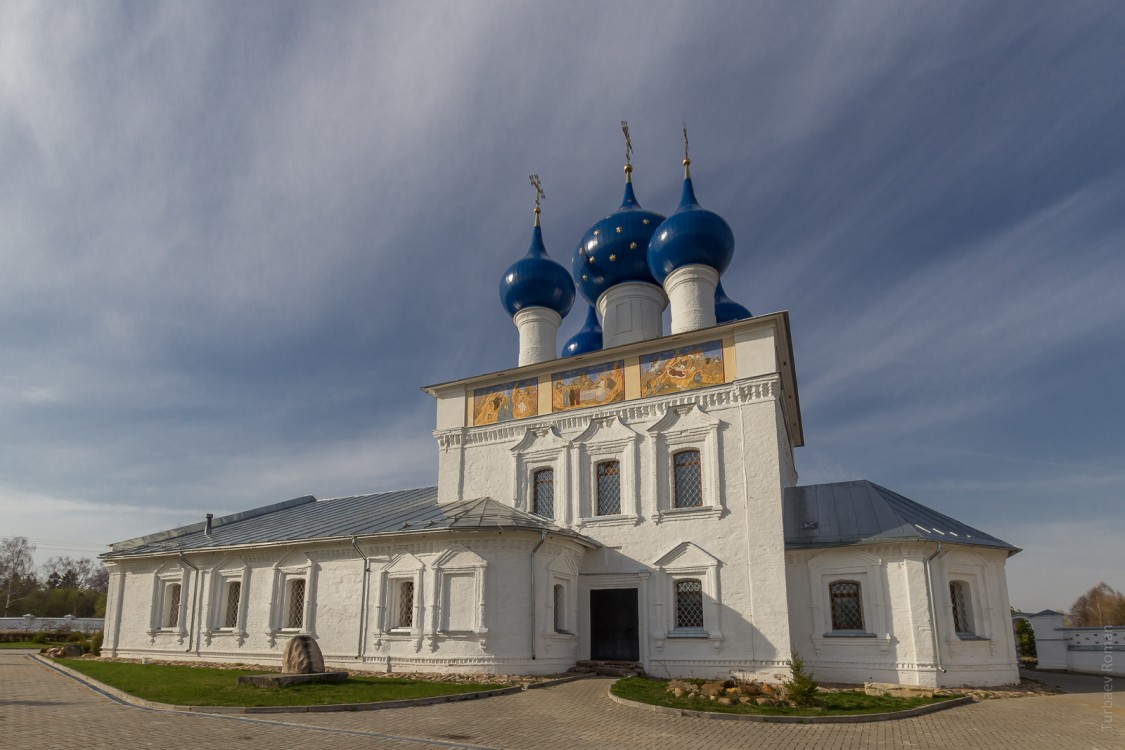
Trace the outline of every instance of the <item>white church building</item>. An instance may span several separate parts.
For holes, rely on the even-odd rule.
[[[515,368],[423,388],[436,401],[437,481],[434,487],[322,500],[307,496],[111,545],[104,557],[110,571],[104,653],[113,656],[277,664],[288,637],[306,633],[317,640],[330,667],[374,670],[538,674],[563,673],[581,660],[635,661],[653,676],[744,676],[776,681],[795,650],[821,681],[872,681],[931,686],[996,685],[1019,681],[1004,566],[1016,547],[866,480],[800,486],[793,454],[805,442],[787,313],[755,315],[728,298],[718,281],[733,257],[734,237],[724,219],[698,205],[686,160],[682,204],[668,217],[640,208],[627,166],[622,207],[594,224],[575,247],[570,272],[545,253],[537,203],[530,251],[502,275],[500,295],[518,330],[521,351]],[[586,326],[557,353],[556,334],[578,291],[589,303]]]

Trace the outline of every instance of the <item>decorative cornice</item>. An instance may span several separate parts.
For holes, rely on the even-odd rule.
[[[777,400],[781,391],[780,375],[776,374],[663,396],[628,401],[616,406],[610,405],[590,409],[585,412],[567,412],[530,418],[502,424],[468,428],[460,427],[433,431],[440,449],[522,440],[531,431],[551,430],[557,435],[585,432],[595,420],[603,421],[613,418],[625,425],[662,419],[668,411],[677,407],[695,405],[702,411],[716,407],[746,404],[759,401]]]

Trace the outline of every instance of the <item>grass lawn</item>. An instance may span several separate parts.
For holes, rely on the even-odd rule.
[[[649,678],[633,677],[619,680],[612,687],[613,694],[625,699],[651,704],[689,710],[701,710],[728,713],[770,715],[813,716],[866,714],[892,712],[945,701],[960,696],[952,695],[941,695],[930,698],[900,698],[876,696],[869,696],[860,691],[818,693],[819,706],[824,710],[797,708],[760,706],[755,704],[724,706],[710,700],[682,698],[677,698],[667,691],[667,681]]]
[[[388,677],[352,676],[342,684],[306,684],[280,688],[261,688],[237,684],[237,676],[249,674],[262,674],[262,671],[205,668],[189,666],[124,663],[76,659],[58,659],[61,663],[106,684],[146,700],[177,705],[236,706],[286,706],[361,703],[420,698],[475,692],[503,687],[498,684],[463,684]]]
[[[0,642],[0,649],[34,649],[38,650],[47,647],[64,645],[63,643],[54,641],[43,643],[28,641],[20,641],[18,642]]]

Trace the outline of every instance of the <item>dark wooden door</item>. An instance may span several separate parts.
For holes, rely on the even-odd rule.
[[[594,660],[639,661],[638,591],[634,588],[590,590],[591,652],[590,658]]]

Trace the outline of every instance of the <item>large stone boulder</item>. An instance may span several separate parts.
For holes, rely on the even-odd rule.
[[[310,635],[298,635],[289,639],[283,653],[282,674],[313,674],[326,672],[322,653],[316,641]]]
[[[62,656],[70,658],[79,657],[83,655],[84,649],[76,643],[67,643],[62,646]]]

